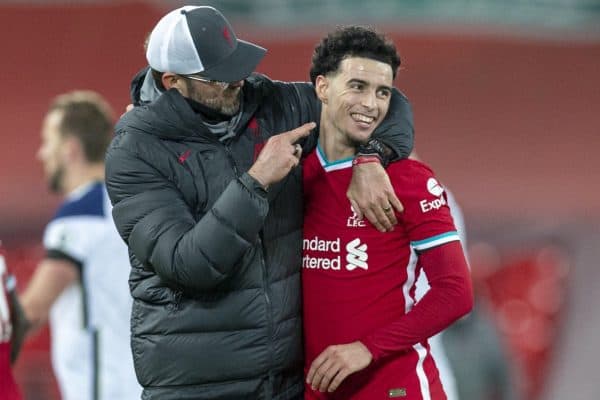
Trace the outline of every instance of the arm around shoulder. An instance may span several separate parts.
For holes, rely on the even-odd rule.
[[[373,133],[372,137],[381,142],[388,147],[387,153],[384,158],[391,161],[407,158],[413,149],[414,143],[414,128],[413,115],[411,107],[407,97],[398,90],[394,88],[392,92],[389,109],[385,118]]]

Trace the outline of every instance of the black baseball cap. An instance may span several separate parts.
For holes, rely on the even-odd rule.
[[[159,21],[152,31],[148,42],[146,54],[149,65],[154,69],[161,72],[170,72],[183,75],[197,74],[211,80],[227,82],[234,82],[244,79],[253,72],[266,53],[266,49],[249,42],[238,39],[233,29],[225,17],[217,9],[207,6],[184,6],[168,13]]]

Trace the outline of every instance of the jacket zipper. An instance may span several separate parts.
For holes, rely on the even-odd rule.
[[[267,399],[271,399],[273,394],[273,376],[272,371],[274,362],[273,361],[273,356],[274,352],[273,345],[273,336],[274,330],[273,325],[273,310],[271,298],[268,272],[265,261],[266,249],[264,248],[263,231],[261,230],[259,234],[259,244],[262,250],[263,255],[261,258],[261,269],[263,281],[264,296],[267,312],[267,316],[268,366],[268,386],[265,394]],[[239,177],[240,173],[234,158],[231,153],[231,149],[229,145],[224,145],[227,156],[233,168],[235,175]]]
[[[228,158],[236,176],[237,177],[241,176],[236,162],[231,152],[231,149],[229,145],[224,144],[224,146],[227,157]]]
[[[267,340],[268,346],[267,350],[269,359],[267,367],[268,379],[267,387],[265,393],[266,399],[271,399],[273,396],[273,355],[274,351],[273,346],[273,305],[271,301],[271,297],[269,291],[269,273],[266,266],[264,257],[267,253],[263,243],[264,243],[262,229],[259,234],[259,244],[263,252],[263,257],[261,257],[260,264],[262,275],[264,292],[265,304],[267,308]],[[240,177],[240,172],[234,157],[231,153],[231,147],[225,143],[224,148],[230,163],[236,176]]]
[[[267,330],[268,350],[267,348],[268,356],[268,385],[266,399],[271,399],[273,392],[273,375],[272,371],[274,362],[273,361],[273,356],[274,352],[273,345],[273,336],[274,330],[272,301],[271,301],[269,280],[268,269],[267,269],[264,256],[261,259],[261,267],[263,279],[264,293],[265,302],[267,310]],[[261,231],[259,235],[259,243],[263,251],[263,255],[266,255],[266,251],[263,244],[263,232]]]

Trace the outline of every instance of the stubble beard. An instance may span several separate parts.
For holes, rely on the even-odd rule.
[[[64,167],[59,167],[48,177],[48,187],[51,192],[61,194],[63,191],[64,171]]]
[[[223,97],[217,97],[209,99],[205,99],[203,104],[219,112],[224,115],[229,116],[233,116],[239,112],[240,106],[240,94],[239,92],[236,94],[231,96]]]
[[[204,96],[191,85],[188,85],[188,89],[190,97],[191,98],[199,103],[227,116],[233,116],[239,112],[241,101],[241,87],[229,87],[225,89],[219,94],[209,97]]]

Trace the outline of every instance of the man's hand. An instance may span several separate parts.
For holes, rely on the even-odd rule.
[[[326,348],[312,363],[307,376],[306,381],[313,389],[322,392],[332,392],[336,390],[346,377],[367,367],[372,362],[372,356],[369,350],[359,341],[341,345],[333,345]]]
[[[353,209],[359,218],[365,217],[381,232],[391,231],[397,223],[394,209],[402,213],[403,207],[395,193],[385,169],[378,162],[369,162],[360,164],[353,166],[353,172],[351,182],[347,192],[347,196],[351,203]]]
[[[295,143],[300,139],[309,135],[311,130],[317,126],[314,122],[309,122],[293,130],[272,136],[266,143],[248,173],[264,187],[266,188],[270,185],[279,181],[285,177],[292,169],[298,165],[302,154],[302,149],[300,145]]]

